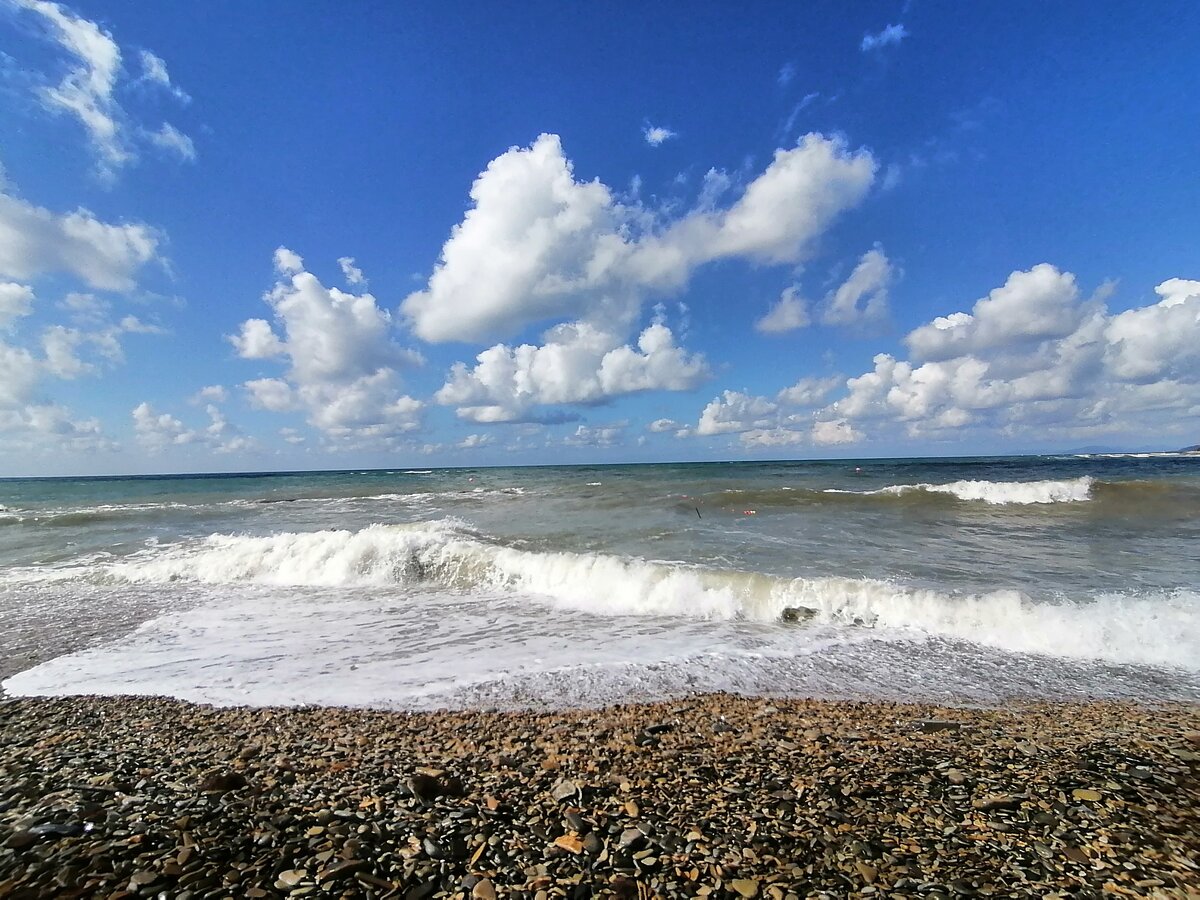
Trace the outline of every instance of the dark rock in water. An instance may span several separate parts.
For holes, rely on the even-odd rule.
[[[813,609],[805,607],[785,607],[782,611],[780,617],[781,621],[789,623],[798,623],[810,620],[817,615],[817,611]]]
[[[676,724],[668,722],[663,722],[647,726],[642,730],[649,735],[657,735],[674,730]]]

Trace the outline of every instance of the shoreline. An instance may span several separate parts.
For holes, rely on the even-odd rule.
[[[1192,703],[1014,702],[993,708],[706,695],[671,701],[552,712],[393,712],[333,707],[217,708],[164,699],[127,697],[12,698],[0,700],[0,896],[211,896],[579,897],[708,896],[718,897],[893,896],[1189,896],[1200,886],[1200,705]]]

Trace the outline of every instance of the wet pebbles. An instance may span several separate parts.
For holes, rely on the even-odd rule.
[[[340,709],[214,709],[159,699],[83,698],[0,701],[0,897],[398,897],[402,898],[591,897],[1000,897],[1194,896],[1200,889],[1200,709],[1194,706],[1032,705],[989,710],[757,699],[712,695],[669,703],[545,714],[483,713],[404,714]]]

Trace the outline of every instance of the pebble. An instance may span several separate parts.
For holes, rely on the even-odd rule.
[[[145,697],[0,700],[0,896],[170,897],[375,896],[493,900],[498,896],[540,898],[738,897],[795,900],[806,897],[1139,896],[1151,891],[1171,898],[1200,892],[1200,794],[1193,760],[1200,718],[1196,705],[1168,704],[1151,709],[1124,704],[1029,704],[986,710],[706,695],[672,703],[554,712],[408,714],[339,709],[216,709]]]

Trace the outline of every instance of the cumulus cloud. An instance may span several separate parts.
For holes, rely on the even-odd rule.
[[[104,453],[116,451],[120,447],[105,435],[98,420],[94,418],[76,420],[70,410],[58,404],[42,402],[29,404],[16,408],[6,407],[3,401],[4,387],[0,385],[0,447],[15,457],[19,454],[25,456],[41,452],[66,453]],[[4,350],[0,349],[0,371],[3,371]]]
[[[52,272],[68,272],[97,290],[128,291],[136,286],[135,275],[140,268],[156,258],[159,236],[153,229],[141,224],[111,224],[103,222],[83,208],[62,216],[0,192],[0,275],[18,279],[29,279]]]
[[[97,156],[98,173],[105,179],[112,179],[118,170],[137,158],[128,138],[128,116],[115,97],[122,71],[122,52],[113,36],[94,22],[79,16],[61,4],[44,0],[14,0],[18,6],[37,16],[47,38],[55,43],[72,61],[58,84],[39,86],[38,95],[44,107],[51,112],[73,116],[82,125]],[[163,61],[148,50],[141,53],[142,81],[162,87],[185,102],[188,96],[172,84]],[[176,153],[190,147],[187,160],[195,156],[190,140],[168,124],[161,131],[145,132],[150,142],[162,145],[166,141]]]
[[[190,429],[179,419],[168,413],[156,413],[148,402],[143,402],[132,410],[135,434],[139,443],[152,453],[161,453],[169,448],[196,445],[218,453],[233,453],[251,449],[255,446],[254,442],[228,421],[220,409],[214,404],[206,405],[206,411],[210,420],[208,425]]]
[[[30,286],[16,283],[0,283],[0,328],[6,328],[16,319],[27,316],[31,313],[35,294]]]
[[[841,376],[836,375],[825,378],[807,377],[799,379],[796,384],[781,390],[776,397],[779,403],[796,407],[813,407],[822,403],[826,397],[842,384],[844,380]]]
[[[971,313],[961,312],[938,318],[910,333],[904,340],[914,358],[930,361],[944,360],[971,354],[984,353],[994,348],[1017,342],[1034,342],[1067,336],[1076,330],[1089,311],[1081,302],[1074,275],[1063,272],[1048,264],[1040,264],[1025,272],[1013,272],[1004,285],[991,291],[987,297],[976,302]]]
[[[106,320],[107,307],[96,308],[81,305],[76,327],[60,324],[46,325],[37,333],[33,349],[0,339],[0,447],[14,453],[27,453],[48,447],[60,452],[109,451],[117,446],[105,436],[96,419],[76,420],[67,408],[45,398],[43,384],[50,379],[68,380],[97,375],[123,361],[122,335],[134,332],[158,332],[157,327],[144,324],[134,316],[126,316],[116,323]],[[0,283],[0,326],[16,317],[29,314],[34,297],[32,291],[24,286]]]
[[[668,140],[677,137],[677,132],[665,127],[648,125],[643,128],[643,135],[646,143],[653,147],[657,147]]]
[[[881,248],[877,246],[863,255],[847,280],[829,296],[821,321],[830,325],[848,325],[877,322],[887,317],[888,309],[888,292],[896,271]]]
[[[785,289],[778,300],[765,315],[756,321],[754,327],[760,332],[766,334],[779,334],[805,327],[811,322],[807,302],[800,296],[798,286],[793,285]]]
[[[476,357],[476,365],[456,364],[435,399],[458,408],[459,416],[477,423],[542,419],[533,407],[549,404],[592,404],[639,390],[691,390],[709,376],[703,357],[686,352],[661,317],[638,333],[641,309],[649,295],[680,290],[698,266],[720,259],[738,258],[765,264],[797,263],[809,255],[815,242],[838,214],[861,201],[875,176],[875,162],[866,150],[850,151],[840,139],[808,134],[794,148],[777,150],[770,164],[731,201],[732,179],[714,169],[706,177],[695,207],[681,214],[623,201],[601,181],[578,181],[556,135],[543,134],[530,147],[513,147],[492,161],[471,187],[472,208],[452,231],[425,288],[407,296],[400,308],[416,335],[425,340],[483,342],[510,335],[539,322],[561,321],[544,333],[542,345],[496,343]]]
[[[242,384],[253,406],[273,412],[305,410],[311,423],[335,438],[357,433],[394,434],[419,429],[423,403],[401,393],[398,369],[422,363],[421,355],[395,342],[392,318],[369,293],[353,294],[324,286],[315,275],[305,270],[301,256],[282,246],[273,254],[279,279],[264,299],[273,312],[274,324],[264,319],[247,319],[229,341],[244,359],[282,359],[288,368],[282,377],[255,378]]]
[[[695,433],[702,436],[743,432],[769,427],[773,422],[773,415],[778,409],[776,404],[764,397],[750,395],[742,392],[726,390],[703,409]]]
[[[990,429],[1010,435],[1034,432],[1043,438],[1051,427],[1060,436],[1126,432],[1148,427],[1162,434],[1180,430],[1200,414],[1200,293],[1195,283],[1176,278],[1159,285],[1160,302],[1112,314],[1105,307],[1108,284],[1091,297],[1083,297],[1072,274],[1043,263],[1016,273],[966,311],[941,317],[912,331],[905,339],[912,360],[898,359],[887,353],[875,356],[873,369],[847,381],[848,394],[822,410],[819,417],[882,428],[897,422],[911,435],[944,434],[967,427]]]
[[[564,445],[582,447],[610,447],[620,443],[627,423],[620,422],[609,425],[592,427],[584,425],[577,426],[576,430],[563,439]]]
[[[881,32],[873,34],[868,33],[863,36],[860,46],[861,51],[865,53],[880,49],[888,46],[898,44],[909,35],[903,24],[887,25]]]
[[[500,343],[478,354],[473,369],[460,362],[454,365],[444,386],[434,395],[438,403],[457,406],[460,418],[482,423],[529,421],[541,418],[533,412],[535,406],[562,404],[596,404],[618,396],[652,390],[689,390],[709,378],[709,367],[702,356],[690,354],[676,344],[672,330],[660,321],[652,324],[640,333],[636,345],[623,344],[618,336],[586,323],[577,322],[556,326],[544,335],[545,344],[510,347]]]
[[[677,431],[682,426],[676,420],[668,418],[661,418],[651,422],[647,427],[649,431],[656,433],[660,433]]]
[[[190,400],[194,403],[216,403],[218,404],[226,402],[228,398],[228,391],[224,386],[219,384],[202,387]]]
[[[795,148],[777,150],[771,163],[730,207],[717,208],[715,190],[686,215],[666,219],[643,208],[624,205],[600,181],[578,182],[556,135],[542,135],[529,148],[514,147],[492,161],[471,187],[472,207],[451,233],[425,289],[407,296],[401,307],[417,335],[427,341],[483,341],[511,334],[535,322],[587,315],[613,321],[631,322],[646,292],[680,289],[697,266],[719,259],[737,257],[764,263],[798,263],[837,214],[861,202],[875,175],[875,162],[866,150],[850,152],[841,140],[808,134]]]

